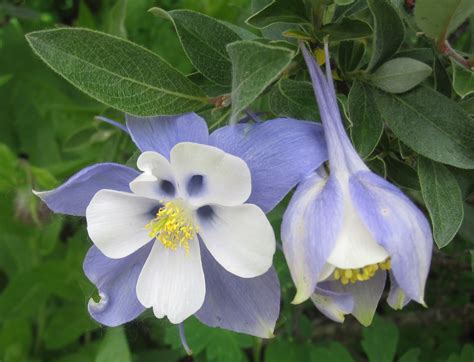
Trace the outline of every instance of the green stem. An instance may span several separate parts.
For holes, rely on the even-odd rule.
[[[43,335],[45,323],[46,321],[46,303],[43,303],[39,309],[37,317],[37,327],[35,341],[34,350],[34,354],[38,356],[41,348],[41,343]]]
[[[256,343],[254,344],[253,353],[253,361],[256,362],[260,362],[262,347],[262,339],[260,338],[256,338]]]

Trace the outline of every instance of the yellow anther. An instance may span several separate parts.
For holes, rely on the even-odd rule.
[[[383,270],[389,270],[391,268],[391,264],[390,259],[387,259],[385,262],[381,263],[379,263],[380,268]]]
[[[144,227],[149,231],[149,236],[158,240],[168,249],[175,250],[179,247],[183,247],[187,255],[189,252],[189,240],[193,239],[198,231],[198,228],[193,225],[192,218],[179,201],[169,201],[162,207],[158,211],[155,218]]]
[[[379,263],[368,265],[364,267],[357,269],[347,269],[335,268],[333,275],[335,280],[340,280],[343,285],[347,285],[350,281],[353,284],[359,281],[366,281],[373,277],[376,273],[379,268],[382,270],[387,270],[391,269],[390,257],[384,261]]]
[[[324,65],[326,60],[325,57],[325,53],[324,49],[320,48],[318,48],[314,50],[314,54],[317,62],[320,66]]]

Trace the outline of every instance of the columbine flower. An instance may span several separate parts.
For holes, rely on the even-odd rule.
[[[304,175],[321,165],[327,157],[321,127],[317,124],[286,119],[278,119],[254,125],[242,124],[222,128],[209,135],[205,121],[194,113],[173,117],[127,118],[127,130],[142,153],[136,162],[140,173],[130,168],[112,163],[99,164],[83,169],[56,190],[37,193],[53,211],[73,215],[86,216],[89,236],[95,244],[87,254],[84,264],[85,275],[99,288],[100,301],[89,300],[89,311],[93,318],[106,325],[115,326],[136,318],[145,308],[151,307],[158,318],[166,316],[172,323],[179,323],[194,314],[205,324],[264,337],[271,336],[279,311],[279,282],[275,271],[271,266],[275,245],[273,230],[265,216]],[[316,157],[305,157],[309,151]]]
[[[385,285],[387,272],[392,280],[388,301],[395,310],[401,308],[411,299],[424,305],[424,289],[430,263],[432,247],[432,236],[429,224],[422,212],[395,186],[370,171],[355,151],[344,129],[337,103],[326,44],[326,78],[305,47],[301,47],[310,73],[325,132],[329,158],[330,175],[322,168],[310,176],[299,185],[284,216],[282,227],[283,247],[297,291],[293,303],[301,303],[310,297],[318,309],[330,318],[342,322],[345,315],[351,313],[364,325],[370,324]]]

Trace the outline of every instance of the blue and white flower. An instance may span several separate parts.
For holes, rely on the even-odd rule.
[[[141,151],[137,164],[139,171],[113,163],[97,164],[81,171],[55,190],[37,193],[53,211],[73,215],[86,216],[89,236],[95,245],[89,251],[84,262],[85,273],[100,291],[100,301],[89,300],[89,311],[93,318],[106,325],[113,326],[133,320],[146,308],[152,308],[158,319],[167,316],[172,323],[180,323],[193,314],[205,324],[264,337],[271,337],[279,311],[279,282],[275,271],[271,266],[276,244],[273,230],[265,215],[308,173],[321,165],[327,157],[321,126],[313,123],[281,118],[253,125],[246,124],[224,127],[209,135],[205,121],[195,113],[180,116],[139,118],[127,116],[127,130]]]
[[[393,308],[400,309],[412,299],[424,305],[424,291],[432,254],[432,234],[426,217],[398,188],[370,171],[354,149],[344,129],[337,103],[326,44],[326,78],[305,46],[301,46],[309,71],[320,112],[328,149],[329,163],[329,176],[323,167],[305,179],[298,187],[284,216],[282,227],[283,248],[297,291],[293,303],[297,304],[311,298],[317,308],[331,319],[342,322],[347,314],[351,313],[364,325],[370,324],[384,288],[387,274],[391,277],[391,286],[388,301]]]

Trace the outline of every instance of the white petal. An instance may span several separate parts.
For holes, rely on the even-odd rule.
[[[102,253],[110,258],[121,258],[129,255],[144,245],[151,240],[145,227],[153,218],[153,211],[159,206],[156,200],[145,198],[128,193],[110,190],[101,190],[95,194],[86,210],[87,227],[90,238]]]
[[[321,272],[321,274],[319,278],[319,281],[323,281],[330,277],[334,271],[335,268],[334,265],[333,265],[326,263],[323,268]]]
[[[137,166],[139,170],[150,173],[156,176],[162,175],[172,177],[172,175],[169,161],[165,157],[158,153],[153,151],[145,151],[138,157],[137,162]]]
[[[213,205],[211,213],[204,218],[197,211],[196,218],[199,228],[199,233],[208,249],[215,259],[228,271],[238,276],[246,278],[259,276],[267,271],[272,264],[272,258],[275,251],[275,238],[272,226],[261,209],[251,203],[238,206],[230,207]]]
[[[147,151],[140,155],[137,161],[137,167],[144,172],[132,181],[129,185],[132,192],[138,195],[157,199],[158,200],[168,200],[175,197],[176,189],[175,183],[171,167],[167,159],[158,153],[151,151]]]
[[[180,323],[200,309],[204,301],[206,289],[198,239],[196,238],[189,242],[189,251],[188,255],[183,248],[172,250],[164,247],[161,242],[156,241],[139,277],[136,288],[138,301],[146,307],[153,307],[155,315],[159,318],[167,316],[171,323]]]
[[[246,163],[241,159],[235,156],[228,154],[221,150],[215,147],[204,145],[184,142],[176,145],[171,151],[170,158],[171,166],[178,182],[181,195],[183,195],[191,205],[198,206],[215,203],[220,205],[233,206],[242,204],[247,200],[251,192],[251,178],[250,171]]]
[[[381,262],[390,257],[385,249],[377,243],[366,227],[355,209],[347,192],[344,193],[344,207],[343,224],[335,246],[328,259],[328,263],[339,268],[346,269],[354,269]]]

